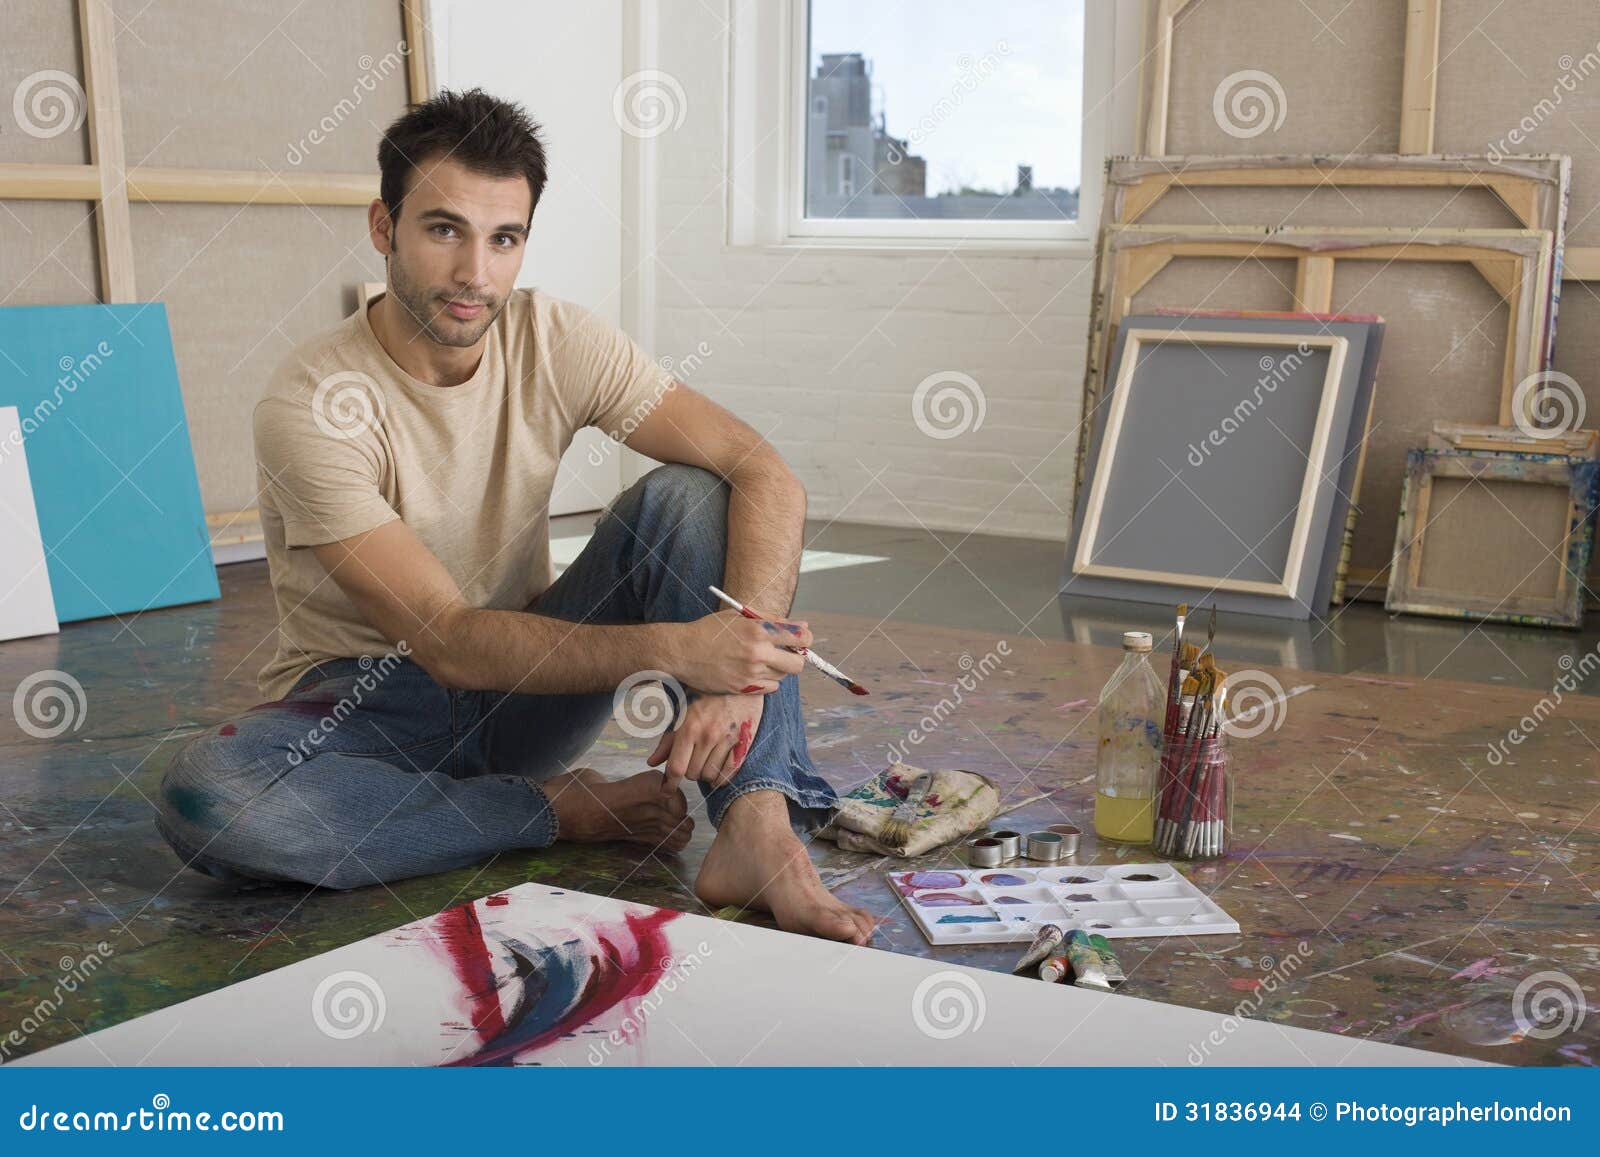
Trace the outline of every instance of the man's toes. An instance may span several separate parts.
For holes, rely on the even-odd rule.
[[[865,943],[870,940],[876,929],[879,920],[876,916],[864,909],[856,908],[850,910],[852,918],[863,938],[856,943]]]
[[[859,944],[864,943],[863,932],[847,910],[831,910],[820,913],[817,920],[817,932],[827,938]]]

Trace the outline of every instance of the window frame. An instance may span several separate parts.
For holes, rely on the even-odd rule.
[[[809,0],[782,0],[787,9],[786,63],[781,135],[786,142],[780,186],[784,244],[814,244],[834,241],[849,244],[1013,244],[1026,241],[1073,250],[1092,246],[1100,213],[1104,166],[1114,134],[1115,50],[1121,4],[1085,0],[1083,80],[1083,122],[1078,215],[1075,220],[991,220],[964,218],[832,218],[807,216],[805,191],[810,62]]]

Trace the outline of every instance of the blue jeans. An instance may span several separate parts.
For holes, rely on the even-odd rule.
[[[220,878],[289,881],[344,889],[453,869],[502,851],[545,847],[560,837],[556,815],[540,782],[575,765],[594,741],[613,712],[613,694],[524,694],[446,689],[408,658],[391,656],[329,660],[307,671],[283,699],[258,705],[190,740],[175,756],[163,779],[157,828],[188,866]],[[615,499],[577,560],[525,610],[576,623],[634,623],[694,620],[719,608],[706,587],[723,582],[728,491],[722,480],[698,468],[670,464],[653,471]],[[713,790],[701,785],[714,826],[738,796],[761,790],[777,790],[788,799],[792,826],[805,833],[825,823],[838,798],[807,755],[797,676],[789,676],[766,698],[762,719],[745,762],[731,780]]]

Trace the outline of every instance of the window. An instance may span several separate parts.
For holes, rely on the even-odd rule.
[[[1104,159],[1112,148],[1132,149],[1137,112],[1143,0],[1013,0],[987,5],[967,0],[922,0],[901,4],[837,0],[764,0],[733,6],[730,58],[727,215],[730,244],[935,246],[1025,242],[1086,250],[1098,217]]]

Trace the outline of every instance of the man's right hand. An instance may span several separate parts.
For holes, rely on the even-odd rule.
[[[688,623],[669,625],[670,671],[695,690],[713,694],[770,693],[776,690],[782,677],[802,672],[806,659],[786,647],[810,647],[813,638],[806,623],[785,620],[761,621],[745,618],[734,610],[717,612]]]

